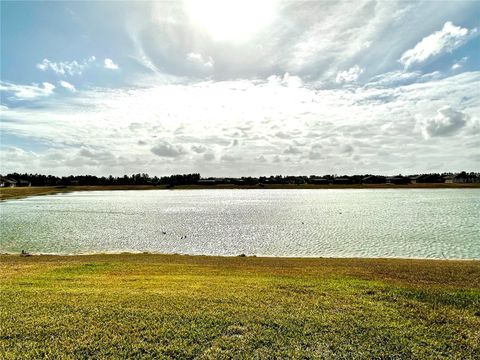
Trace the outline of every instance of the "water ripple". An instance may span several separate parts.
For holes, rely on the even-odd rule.
[[[0,252],[19,252],[24,249],[34,253],[54,253],[65,254],[127,251],[224,255],[252,254],[266,256],[384,257],[449,258],[469,258],[480,259],[480,189],[405,189],[365,190],[343,189],[339,190],[203,190],[181,191],[119,191],[83,192],[37,197],[0,203],[1,217]]]

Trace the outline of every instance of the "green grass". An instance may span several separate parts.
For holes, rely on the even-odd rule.
[[[196,257],[175,255],[122,254],[108,255],[60,257],[50,256],[0,256],[0,358],[173,358],[240,359],[263,358],[438,358],[478,359],[480,352],[480,262],[364,259],[305,259]]]

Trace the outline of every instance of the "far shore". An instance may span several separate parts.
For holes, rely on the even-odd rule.
[[[209,185],[177,185],[173,186],[167,185],[113,185],[91,186],[55,186],[33,187],[10,187],[0,188],[0,200],[17,199],[32,196],[47,195],[77,191],[101,191],[124,190],[183,190],[228,189],[454,189],[459,188],[463,189],[474,188],[480,188],[480,183],[419,183],[415,184],[400,185],[390,184],[349,184],[343,185],[289,184],[274,184],[240,185],[227,184]]]

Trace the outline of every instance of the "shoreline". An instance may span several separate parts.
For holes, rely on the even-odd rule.
[[[50,257],[59,259],[63,258],[67,259],[78,258],[80,259],[88,257],[116,257],[120,256],[131,257],[139,256],[152,257],[181,257],[223,259],[248,258],[254,259],[277,260],[285,259],[286,260],[331,260],[386,261],[409,261],[432,262],[480,262],[480,258],[449,258],[445,257],[441,258],[409,257],[375,257],[347,256],[343,257],[337,256],[293,256],[251,255],[246,254],[228,255],[195,254],[179,253],[142,252],[127,252],[110,252],[88,253],[63,254],[55,253],[27,253],[24,255],[18,252],[0,252],[0,260],[2,257],[45,258]]]
[[[34,187],[26,187],[0,188],[0,201],[26,198],[32,196],[52,195],[62,193],[68,193],[78,191],[93,191],[160,190],[232,190],[236,189],[243,190],[259,190],[304,189],[317,190],[336,189],[480,189],[480,183],[454,183],[450,184],[440,183],[421,183],[417,184],[398,185],[390,184],[328,185],[305,184],[297,185],[292,184],[250,185],[179,185],[175,186],[159,185],[116,185],[94,186],[68,186]]]

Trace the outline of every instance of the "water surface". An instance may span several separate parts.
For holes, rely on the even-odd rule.
[[[224,255],[253,254],[261,256],[384,257],[447,258],[480,259],[480,189],[418,189],[258,190],[164,190],[75,192],[0,202],[0,252],[19,252],[23,249],[33,253],[71,254],[109,252],[149,252]]]

